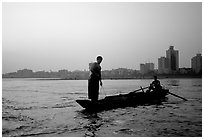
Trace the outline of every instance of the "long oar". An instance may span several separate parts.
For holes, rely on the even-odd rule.
[[[143,90],[142,86],[140,86],[141,89],[144,94],[144,88]]]
[[[169,92],[167,93],[177,97],[182,99],[186,101],[188,100],[184,98],[175,94]]]
[[[149,88],[149,86],[142,88],[141,86],[141,88],[131,92],[129,93],[134,93],[138,91],[143,90],[147,88]]]

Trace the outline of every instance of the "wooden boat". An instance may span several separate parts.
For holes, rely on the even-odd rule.
[[[169,90],[167,89],[161,89],[161,91],[157,92],[153,91],[149,92],[144,92],[143,88],[142,91],[138,92],[134,91],[127,94],[122,94],[111,96],[107,96],[103,99],[93,102],[89,100],[76,100],[76,102],[84,108],[89,111],[96,111],[107,110],[116,108],[137,106],[140,105],[148,105],[161,103],[161,102],[166,100],[166,96],[169,92]]]

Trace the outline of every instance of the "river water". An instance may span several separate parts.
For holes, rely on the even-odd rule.
[[[83,108],[76,103],[76,99],[87,99],[87,80],[50,80],[28,79],[2,79],[2,137],[20,137],[24,136],[33,137],[85,137],[89,136],[104,137],[202,137],[202,79],[160,79],[161,84],[172,92],[189,100],[185,101],[172,95],[168,95],[168,100],[161,105],[140,106],[134,107],[121,108],[100,112],[96,114],[87,113]],[[137,89],[141,86],[145,87],[149,85],[152,80],[146,79],[142,80],[103,80],[103,89],[100,89],[100,99],[109,95],[127,93]]]

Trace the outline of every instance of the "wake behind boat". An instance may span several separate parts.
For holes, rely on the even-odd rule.
[[[169,90],[167,89],[163,89],[163,87],[160,91],[156,91],[144,92],[143,88],[139,89],[143,91],[137,92],[138,90],[131,92],[127,94],[122,94],[110,96],[107,96],[103,99],[98,100],[98,101],[82,100],[76,100],[76,102],[84,108],[89,111],[96,111],[107,110],[116,108],[127,107],[132,107],[140,105],[148,105],[162,103],[160,102],[167,100],[166,95],[169,94]]]

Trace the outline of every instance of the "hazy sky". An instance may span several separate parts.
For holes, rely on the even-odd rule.
[[[133,2],[133,3],[73,3],[31,3],[9,3],[2,4],[2,64],[2,73],[13,72],[25,68],[31,69],[35,71],[43,70],[47,71],[51,70],[56,71],[62,69],[74,70],[79,69],[79,70],[88,69],[88,63],[94,61],[97,55],[101,55],[105,58],[102,63],[102,70],[118,68],[130,68],[139,70],[139,63],[154,62],[157,69],[158,62],[158,58],[162,56],[166,56],[166,51],[172,44],[179,53],[179,67],[191,67],[190,61],[193,56],[202,51],[202,3],[142,3]]]

